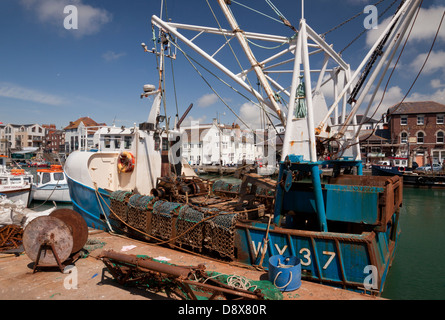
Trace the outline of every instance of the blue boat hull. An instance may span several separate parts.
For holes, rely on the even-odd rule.
[[[96,190],[72,179],[67,176],[67,177],[73,209],[79,213],[85,220],[89,228],[90,227],[96,229],[108,231],[110,230],[108,222],[109,222],[108,217],[110,213],[109,208],[110,205],[109,192],[105,190],[101,189]]]
[[[274,255],[294,256],[300,259],[303,279],[363,293],[365,288],[379,295],[383,290],[389,269],[392,263],[400,233],[399,221],[399,194],[389,194],[386,189],[379,187],[360,186],[343,184],[324,185],[322,189],[309,190],[294,183],[289,184],[283,183],[277,186],[274,217],[275,222],[271,223],[265,220],[238,220],[234,229],[233,254],[226,254],[233,260],[247,265],[263,267],[267,271],[269,258]],[[116,220],[110,219],[111,193],[102,189],[95,190],[68,177],[73,208],[83,216],[89,227],[104,230],[109,230],[119,226]],[[316,231],[297,228],[297,222],[292,219],[292,215],[283,215],[291,209],[313,216],[317,214],[321,207],[326,220],[318,224],[320,229]],[[164,221],[173,229],[179,227],[173,212],[163,212]],[[327,226],[346,223],[354,232],[327,231]],[[383,207],[378,194],[383,194],[395,207]],[[286,166],[282,165],[278,181],[286,182]],[[184,204],[168,203],[177,208],[176,214]],[[362,180],[373,178],[383,180],[379,177],[362,177]],[[182,233],[179,229],[171,234]],[[169,245],[178,245],[174,240]],[[214,243],[215,248],[222,245]],[[219,239],[219,235],[215,233],[214,236]],[[371,210],[363,210],[368,206]],[[198,251],[202,252],[203,245]]]
[[[238,223],[236,232],[238,249],[238,261],[250,265],[258,265],[262,259],[261,266],[268,270],[268,262],[270,257],[275,255],[294,256],[300,258],[303,279],[358,292],[364,292],[365,283],[372,285],[372,291],[379,293],[383,292],[385,282],[395,254],[395,250],[400,234],[400,230],[398,226],[385,232],[376,233],[348,234],[330,233],[272,228],[269,232],[269,240],[267,246],[264,245],[267,224],[254,224]],[[370,277],[370,266],[376,266],[373,283]]]

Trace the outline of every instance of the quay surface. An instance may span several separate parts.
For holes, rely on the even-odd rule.
[[[180,251],[154,245],[96,230],[90,230],[89,239],[96,240],[105,243],[104,247],[93,250],[88,257],[79,259],[73,263],[77,269],[78,289],[65,289],[64,282],[69,275],[61,272],[57,269],[42,268],[33,274],[34,262],[24,253],[18,256],[7,254],[0,254],[0,299],[5,300],[171,300],[166,294],[152,292],[132,287],[126,287],[117,283],[106,268],[103,262],[95,258],[104,250],[112,250],[123,253],[148,255],[153,258],[165,257],[171,260],[167,262],[179,265],[192,265],[205,264],[207,271],[214,271],[230,275],[244,276],[250,280],[262,280],[267,279],[267,272],[253,270],[195,256]],[[334,288],[315,283],[302,280],[301,286],[298,290],[283,293],[283,300],[381,300],[381,298],[374,297],[341,289]],[[120,251],[127,246],[137,246],[126,252]]]

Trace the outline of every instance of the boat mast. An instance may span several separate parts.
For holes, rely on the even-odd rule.
[[[235,19],[228,8],[224,0],[217,0],[231,28],[233,33],[236,37],[240,44],[243,50],[258,78],[265,91],[268,98],[272,105],[274,110],[278,116],[283,126],[286,126],[285,115],[284,115],[275,98],[275,95],[259,63],[256,59],[248,44],[243,31],[239,27]]]

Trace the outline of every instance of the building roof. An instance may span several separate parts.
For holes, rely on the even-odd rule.
[[[87,127],[92,127],[106,125],[104,124],[100,124],[96,122],[92,119],[88,117],[82,117],[73,122],[72,120],[69,125],[63,129],[66,130],[74,129],[78,128],[81,122]]]
[[[403,102],[399,107],[399,103],[396,104],[389,108],[388,111],[389,114],[409,114],[432,113],[445,113],[445,105],[432,101],[419,101],[417,102]]]

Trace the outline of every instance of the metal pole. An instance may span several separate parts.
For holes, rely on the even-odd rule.
[[[402,7],[396,14],[377,40],[367,54],[353,75],[349,80],[349,81],[344,87],[342,91],[330,108],[324,118],[321,122],[318,127],[319,130],[322,130],[325,126],[330,116],[339,102],[345,94],[350,88],[360,72],[376,49],[377,47],[395,23],[411,3],[409,0],[404,3]],[[354,113],[357,111],[356,109]]]
[[[302,35],[302,47],[303,65],[305,85],[306,96],[307,112],[307,120],[309,139],[309,143],[310,161],[315,162],[317,161],[316,146],[316,141],[314,127],[313,105],[312,96],[312,91],[310,71],[309,56],[307,42],[306,22],[303,18],[301,22],[300,32]]]
[[[301,37],[302,35],[300,31],[297,40],[297,45],[295,51],[294,69],[291,87],[290,97],[288,109],[288,116],[286,129],[286,133],[284,137],[283,147],[281,161],[284,161],[286,157],[289,153],[290,139],[291,135],[290,133],[293,129],[293,120],[295,107],[295,103],[297,91],[298,86],[300,82],[300,77],[301,54],[302,50],[301,49],[302,41]]]
[[[233,16],[231,14],[224,0],[218,0],[220,6],[235,35],[239,42],[249,61],[266,93],[266,94],[272,105],[275,111],[283,125],[286,126],[286,121],[283,113],[277,103],[275,99],[275,95],[268,82],[263,72],[261,67],[256,59],[247,42],[244,35],[243,31],[239,27]]]

